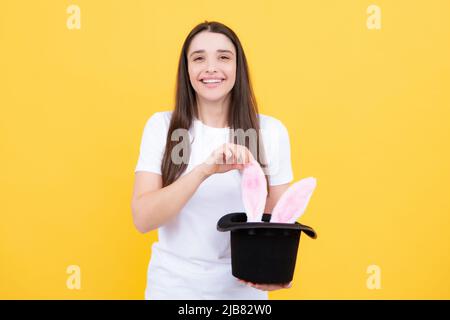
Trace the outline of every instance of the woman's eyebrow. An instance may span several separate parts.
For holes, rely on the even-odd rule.
[[[217,52],[222,53],[229,53],[233,55],[234,53],[230,50],[222,49],[218,49]],[[197,51],[193,51],[189,56],[190,57],[195,54],[199,53],[203,53],[206,51],[204,50],[195,50]]]

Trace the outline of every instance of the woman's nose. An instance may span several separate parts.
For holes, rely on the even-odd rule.
[[[208,63],[207,67],[206,72],[213,73],[217,71],[216,68],[215,63],[211,62],[208,62]]]

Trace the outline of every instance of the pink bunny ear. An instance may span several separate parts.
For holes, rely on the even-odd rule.
[[[267,189],[265,175],[259,164],[256,160],[254,160],[247,164],[246,164],[243,170],[241,183],[243,202],[247,217],[247,222],[261,222],[267,196]]]
[[[270,222],[279,223],[295,223],[304,212],[309,202],[311,196],[316,186],[316,178],[310,177],[299,181],[290,186],[277,202],[272,212]]]

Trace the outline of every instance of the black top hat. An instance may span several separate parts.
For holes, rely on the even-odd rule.
[[[223,232],[230,231],[231,245],[232,274],[237,278],[255,283],[266,284],[281,284],[288,283],[292,280],[295,267],[300,236],[302,231],[311,238],[316,239],[318,234],[310,227],[297,222],[293,223],[270,223],[271,214],[264,214],[261,222],[247,222],[247,215],[242,212],[226,214],[217,222],[217,230]]]

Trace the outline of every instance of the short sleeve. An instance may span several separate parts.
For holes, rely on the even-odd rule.
[[[268,166],[266,173],[269,177],[269,185],[279,185],[289,183],[293,181],[293,176],[291,160],[291,155],[289,135],[287,130],[281,121],[271,118],[274,120],[270,125],[266,127],[265,134],[263,130],[264,147],[266,151]]]
[[[141,141],[138,161],[134,172],[141,171],[146,171],[156,173],[161,175],[161,169],[162,159],[164,154],[166,141],[167,129],[162,112],[156,112],[147,121],[144,128]]]

